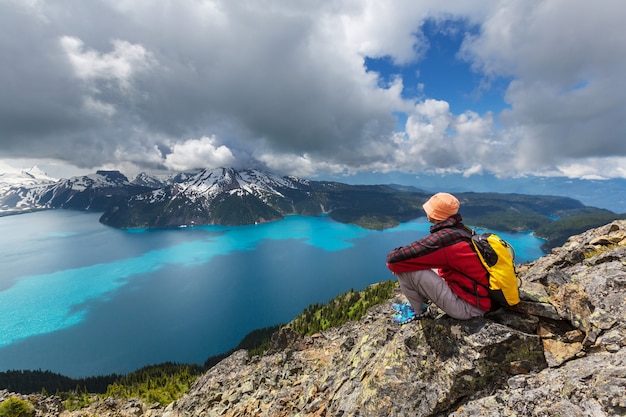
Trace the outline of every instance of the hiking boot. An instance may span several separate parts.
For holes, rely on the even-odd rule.
[[[393,317],[394,322],[395,322],[402,325],[410,322],[418,318],[415,312],[412,308],[410,308],[396,314]]]
[[[393,310],[399,313],[406,310],[407,309],[414,311],[414,310],[409,302],[407,301],[408,302],[400,303],[392,303],[392,306]],[[428,306],[426,303],[422,303],[422,312],[426,312],[428,310]]]
[[[405,324],[411,322],[411,321],[420,319],[424,317],[424,313],[427,312],[428,308],[426,304],[422,304],[422,312],[419,314],[417,314],[410,304],[411,303],[406,302],[404,303],[393,303],[392,308],[398,313],[393,316],[394,322],[401,324]]]
[[[397,312],[401,312],[405,310],[407,308],[412,308],[409,302],[407,301],[408,302],[398,303],[392,303],[392,309]]]

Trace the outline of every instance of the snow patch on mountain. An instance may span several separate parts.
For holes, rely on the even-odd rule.
[[[38,203],[41,196],[47,191],[49,187],[55,184],[57,180],[49,176],[35,165],[29,169],[15,169],[3,163],[0,167],[0,215],[24,212],[43,208]]]
[[[99,188],[109,188],[123,186],[130,186],[131,184],[124,175],[117,171],[97,171],[96,173],[83,176],[74,177],[65,180],[61,180],[58,184],[58,186],[62,186],[77,191],[84,191],[88,189]]]
[[[98,210],[107,208],[107,201],[119,200],[125,196],[132,201],[147,203],[166,203],[176,201],[176,205],[197,204],[200,210],[209,210],[218,196],[238,196],[244,198],[251,195],[271,207],[270,201],[278,199],[285,200],[285,189],[298,189],[308,182],[295,177],[282,177],[254,169],[240,171],[230,168],[205,169],[193,172],[175,173],[140,173],[132,182],[119,171],[98,171],[92,174],[57,180],[48,176],[36,166],[25,170],[19,170],[0,164],[0,215],[60,207],[87,210]]]
[[[18,170],[2,165],[0,175],[0,215],[13,214],[37,210],[57,208],[71,208],[81,210],[103,210],[108,207],[107,201],[122,198],[146,190],[147,188],[130,183],[127,177],[118,171],[98,171],[93,174],[58,180],[47,176],[43,171],[36,167],[26,170]]]
[[[280,197],[284,197],[282,193],[276,189],[280,187],[297,188],[291,180],[271,174],[256,170],[237,171],[230,168],[206,169],[202,171],[188,181],[182,184],[185,188],[184,192],[190,199],[195,200],[199,198],[205,198],[212,199],[221,193],[225,193],[242,196],[248,194],[253,195],[265,201],[268,196],[275,195]]]
[[[8,166],[4,165],[0,169],[0,187],[13,186],[24,186],[55,182],[58,179],[50,177],[38,167],[34,166],[28,169],[14,169]]]
[[[140,172],[131,182],[137,185],[148,187],[156,189],[165,187],[169,185],[185,182],[194,176],[198,174],[199,170],[194,172],[160,173],[152,173]]]

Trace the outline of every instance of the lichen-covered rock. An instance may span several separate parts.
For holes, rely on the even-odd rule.
[[[626,415],[626,349],[622,348],[616,353],[601,352],[572,361],[559,368],[550,368],[534,374],[518,375],[509,379],[505,388],[496,391],[493,395],[467,402],[450,415],[457,417],[472,416],[617,416]]]
[[[237,352],[198,380],[189,394],[175,403],[165,414],[170,417],[193,415],[210,415],[210,410],[217,410],[224,416],[247,415],[286,416],[293,415],[343,415],[379,416],[384,415],[432,415],[449,409],[460,400],[477,392],[499,386],[509,377],[520,372],[537,372],[546,367],[541,340],[538,336],[521,332],[486,319],[476,319],[464,322],[449,318],[427,319],[401,327],[391,321],[391,308],[388,303],[372,309],[364,320],[324,332],[322,337],[303,338],[298,349],[289,349],[249,361],[245,352]]]
[[[544,354],[549,367],[556,367],[574,358],[583,350],[583,346],[580,342],[568,343],[552,339],[543,340]]]

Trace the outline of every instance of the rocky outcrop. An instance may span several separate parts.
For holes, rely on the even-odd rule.
[[[523,294],[527,300],[519,309],[524,310],[530,304],[544,303],[547,321],[540,318],[536,332],[542,339],[545,357],[549,368],[537,373],[522,374],[510,377],[502,387],[486,397],[470,400],[450,415],[459,416],[492,415],[543,416],[609,416],[626,415],[626,222],[620,221],[570,238],[566,244],[530,265],[524,273],[525,289],[536,289]]]
[[[307,338],[297,338],[286,327],[276,340],[281,342],[262,358],[248,358],[245,351],[237,352],[198,380],[189,394],[169,406],[163,414],[169,417],[196,415],[336,416],[523,415],[620,415],[626,412],[626,273],[626,222],[617,222],[572,238],[560,248],[522,269],[524,303],[513,311],[498,311],[483,319],[458,321],[445,316],[429,318],[403,326],[391,323],[389,302],[371,309],[363,320]]]
[[[225,416],[473,416],[481,415],[550,416],[603,416],[626,415],[626,222],[620,221],[573,237],[562,247],[553,250],[550,254],[519,269],[523,280],[522,301],[514,310],[499,310],[482,319],[459,321],[438,312],[422,320],[399,327],[391,321],[391,302],[402,300],[398,292],[394,299],[370,309],[363,319],[308,337],[299,337],[287,326],[274,336],[272,348],[262,357],[249,357],[247,351],[238,351],[221,362],[197,380],[188,394],[164,408],[150,407],[137,403],[107,401],[117,407],[106,408],[101,402],[80,411],[59,413],[65,416],[129,415],[152,417]]]
[[[553,411],[568,415],[618,415],[626,412],[626,332],[623,324],[626,314],[626,257],[625,222],[620,222],[572,238],[563,247],[525,267],[522,273],[524,303],[514,311],[499,311],[484,319],[458,321],[445,316],[430,318],[399,327],[390,320],[389,303],[375,307],[360,321],[307,338],[284,337],[290,331],[283,328],[282,345],[275,346],[273,352],[261,358],[248,358],[246,352],[237,352],[197,381],[189,394],[168,407],[164,414],[171,417],[193,415],[265,415],[269,416],[314,415],[408,416],[449,415],[554,415]]]

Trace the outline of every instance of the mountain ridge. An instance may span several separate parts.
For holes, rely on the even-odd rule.
[[[0,177],[0,215],[13,214],[18,214],[32,211],[61,208],[90,211],[103,211],[119,200],[148,190],[151,188],[131,183],[128,178],[118,171],[112,171],[100,170],[92,174],[64,179],[53,179],[48,177],[39,170],[34,176],[29,172],[24,175],[16,174]]]
[[[117,228],[167,228],[197,226],[216,224],[227,225],[246,225],[279,220],[290,214],[315,216],[327,213],[335,221],[354,224],[364,228],[381,230],[423,216],[422,204],[432,195],[420,188],[395,184],[365,185],[352,185],[329,181],[314,181],[293,177],[282,177],[259,170],[237,170],[230,168],[215,168],[186,173],[157,175],[139,174],[132,182],[118,171],[98,171],[94,174],[53,181],[48,178],[38,178],[39,171],[35,170],[12,182],[0,177],[0,215],[59,208],[102,212],[100,223]],[[616,214],[608,210],[585,206],[579,201],[568,197],[515,194],[463,192],[454,194],[461,200],[461,212],[466,224],[476,227],[508,232],[535,231],[546,240],[545,250],[563,243],[568,236],[625,216]]]
[[[314,215],[328,214],[335,221],[354,224],[368,229],[384,229],[423,216],[422,205],[432,194],[421,189],[394,184],[384,185],[350,185],[336,182],[303,180],[296,177],[281,177],[256,170],[223,169],[203,170],[194,175],[148,194],[133,196],[103,213],[100,220],[103,224],[120,228],[182,227],[209,224],[242,225],[279,220],[289,214]],[[475,227],[511,232],[542,230],[539,237],[546,238],[545,251],[561,243],[570,235],[624,216],[617,215],[607,210],[584,206],[581,202],[568,197],[466,192],[455,194],[461,202],[461,212],[466,223]]]
[[[386,228],[423,215],[421,206],[431,195],[417,188],[394,185],[353,185],[324,181],[307,181],[294,177],[281,177],[256,170],[235,170],[230,167],[211,170],[203,170],[185,180],[171,184],[148,193],[133,196],[106,211],[101,218],[102,223],[118,228],[172,227],[209,224],[243,225],[276,220],[290,214],[318,215],[326,212],[335,220],[371,228]],[[565,197],[535,196],[531,201],[527,196],[525,202],[520,202],[522,198],[513,195],[486,193],[461,193],[464,213],[474,217],[483,216],[491,211],[501,211],[502,203],[488,204],[479,201],[489,195],[491,201],[498,199],[518,200],[512,210],[521,213],[530,211],[546,215],[556,215],[557,211],[578,210],[584,207],[580,202]],[[516,229],[522,229],[524,225],[517,225]]]

